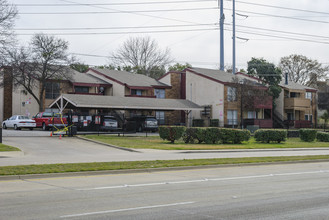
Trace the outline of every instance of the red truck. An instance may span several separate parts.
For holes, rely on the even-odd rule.
[[[61,115],[56,113],[48,112],[39,112],[36,116],[32,117],[35,121],[36,123],[36,127],[40,127],[44,130],[48,130],[52,127],[54,126],[56,128],[62,128],[68,125],[66,117],[61,117]]]

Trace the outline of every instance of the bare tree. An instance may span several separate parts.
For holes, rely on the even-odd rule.
[[[14,25],[15,18],[17,17],[17,10],[15,6],[8,4],[7,0],[0,0],[0,57],[1,65],[3,65],[5,58],[6,52],[5,52],[7,47],[8,48],[14,41],[13,33],[12,29]]]
[[[149,37],[144,37],[138,38],[130,38],[126,41],[123,44],[117,51],[113,53],[110,59],[116,66],[120,66],[124,69],[130,69],[135,72],[149,76],[155,78],[165,73],[165,66],[172,62],[169,49],[161,50],[155,40],[153,40]]]
[[[19,49],[10,51],[8,53],[10,57],[10,65],[12,69],[12,80],[15,86],[21,86],[29,93],[33,96],[39,105],[39,110],[42,111],[44,107],[44,103],[46,83],[50,81],[70,80],[71,76],[70,70],[68,66],[72,63],[72,60],[67,53],[68,47],[68,42],[55,37],[42,34],[36,34],[31,38],[30,48],[25,48],[23,47]]]
[[[316,60],[309,59],[306,56],[293,54],[292,55],[284,57],[281,58],[279,66],[282,70],[282,74],[288,73],[288,77],[290,81],[304,85],[308,86],[312,86],[315,85],[317,80],[324,79],[328,74],[329,68],[328,66],[324,66]]]

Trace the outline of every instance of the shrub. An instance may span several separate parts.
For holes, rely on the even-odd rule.
[[[203,127],[204,125],[204,120],[202,119],[193,119],[192,125],[193,124],[192,126],[195,127]]]
[[[275,129],[277,130],[271,129],[260,129],[256,131],[254,137],[256,141],[264,143],[275,142],[281,143],[281,142],[286,140],[287,136],[287,131],[285,130],[281,130]]]
[[[206,128],[204,132],[204,142],[207,144],[214,144],[218,142],[221,138],[221,134],[220,129],[216,128]]]
[[[230,129],[229,129],[224,128],[220,129],[220,141],[224,144],[228,143],[239,144],[243,141],[248,141],[250,138],[251,134],[249,130]]]
[[[205,135],[206,129],[204,128],[197,128],[195,134],[195,138],[198,142],[200,144],[203,142],[205,142]]]
[[[196,139],[196,135],[197,131],[199,128],[186,128],[186,129],[182,137],[184,142],[187,144],[188,143],[194,144],[192,143],[194,143]]]
[[[164,139],[162,140],[167,140],[174,144],[175,140],[179,140],[182,136],[185,130],[185,127],[181,126],[160,126],[159,128],[159,132],[160,138]]]
[[[323,142],[329,142],[329,133],[323,132],[318,132],[316,137],[318,141]]]
[[[317,131],[312,129],[301,129],[299,130],[300,138],[301,140],[306,142],[310,142],[314,141],[317,135]]]

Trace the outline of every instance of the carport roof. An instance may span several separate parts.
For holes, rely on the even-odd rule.
[[[153,98],[131,97],[103,96],[95,95],[85,95],[67,94],[63,94],[54,101],[54,102],[49,105],[50,108],[62,108],[61,111],[65,108],[82,108],[105,109],[122,109],[120,110],[130,109],[139,110],[137,109],[148,110],[202,110],[202,107],[188,100],[178,99],[161,99]]]

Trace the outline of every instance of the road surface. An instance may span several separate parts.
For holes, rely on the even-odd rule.
[[[248,166],[176,171],[149,172],[141,173],[62,177],[54,178],[13,180],[0,181],[0,213],[1,219],[21,220],[28,219],[148,219],[250,219],[328,219],[329,213],[329,161],[319,163],[299,163],[299,164]]]

